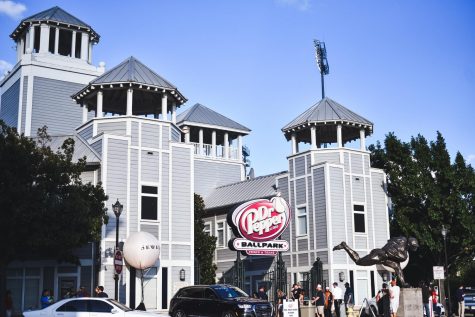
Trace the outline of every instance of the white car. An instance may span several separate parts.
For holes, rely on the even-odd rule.
[[[126,306],[114,300],[115,299],[105,298],[82,297],[80,298],[70,298],[59,301],[45,308],[38,310],[27,311],[23,312],[23,317],[113,317],[157,317],[157,314],[149,312],[133,310]]]

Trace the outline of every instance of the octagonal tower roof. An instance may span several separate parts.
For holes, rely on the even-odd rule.
[[[51,8],[35,14],[22,20],[21,21],[15,30],[11,33],[10,37],[15,40],[17,40],[28,26],[32,23],[39,22],[44,22],[63,26],[69,28],[74,27],[87,32],[91,35],[91,41],[96,43],[99,42],[100,35],[95,32],[91,26],[67,12],[61,8],[57,6]]]
[[[332,143],[336,141],[336,126],[341,123],[343,127],[343,141],[346,142],[360,138],[359,130],[363,128],[366,136],[372,134],[373,128],[373,123],[365,118],[348,109],[330,98],[325,97],[286,125],[282,129],[288,141],[293,133],[297,133],[300,140],[305,142],[310,141],[310,134],[309,127],[313,125],[317,127],[317,132],[320,142],[325,143]]]

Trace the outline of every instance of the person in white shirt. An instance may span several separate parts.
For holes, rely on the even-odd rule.
[[[343,298],[343,292],[341,288],[339,287],[337,282],[334,282],[333,285],[332,291],[334,299],[334,305],[336,317],[340,317],[341,311],[341,305]]]
[[[400,287],[396,285],[396,281],[394,278],[391,282],[390,295],[390,301],[391,317],[397,317],[397,311],[399,306],[400,288]]]

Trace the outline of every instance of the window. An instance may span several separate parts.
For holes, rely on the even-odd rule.
[[[74,57],[77,58],[81,58],[81,51],[82,37],[82,33],[80,32],[76,32],[75,44],[75,48]]]
[[[365,212],[364,205],[357,205],[355,204],[353,208],[354,214],[353,212],[354,220],[354,229],[355,233],[364,233],[366,232],[365,227]]]
[[[57,311],[66,312],[87,312],[87,301],[85,300],[72,300],[74,301],[70,301],[64,304],[57,309]]]
[[[33,47],[34,53],[38,53],[40,48],[40,30],[41,32],[40,26],[35,26],[34,29],[34,38]]]
[[[141,220],[158,220],[158,188],[153,186],[142,186],[141,209]]]
[[[97,300],[90,300],[89,303],[90,304],[89,309],[90,312],[99,313],[110,313],[113,308],[114,307],[105,302]]]
[[[211,224],[208,222],[204,224],[204,228],[203,230],[206,234],[211,235]]]
[[[225,239],[224,222],[218,222],[217,225],[216,229],[217,245],[219,247],[224,247]]]
[[[307,235],[307,212],[306,207],[299,207],[298,206],[296,215],[297,219],[296,224],[297,235]]]
[[[50,27],[49,41],[49,45],[48,50],[50,53],[54,53],[55,43],[56,28],[52,27]]]
[[[67,56],[71,56],[72,44],[72,31],[64,29],[60,29],[59,34],[59,41],[58,52],[60,55]]]

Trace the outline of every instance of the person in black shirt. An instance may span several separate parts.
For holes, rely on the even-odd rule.
[[[264,300],[268,300],[268,295],[266,293],[265,287],[263,286],[262,285],[259,289],[257,296],[260,299]]]
[[[97,286],[95,290],[96,294],[96,297],[104,298],[108,298],[108,294],[104,292],[104,287],[102,286]]]
[[[430,308],[429,299],[431,295],[431,293],[429,287],[426,282],[422,282],[421,285],[422,295],[422,299],[423,307],[425,311],[426,316],[430,316]]]
[[[324,315],[324,295],[322,289],[322,287],[319,283],[316,288],[316,290],[317,292],[315,297],[312,297],[312,304],[315,304],[316,307],[315,312],[316,317],[323,317]]]
[[[345,284],[345,289],[344,299],[345,307],[345,311],[347,310],[349,306],[353,306],[354,304],[354,294],[352,289],[349,283],[347,281]]]

